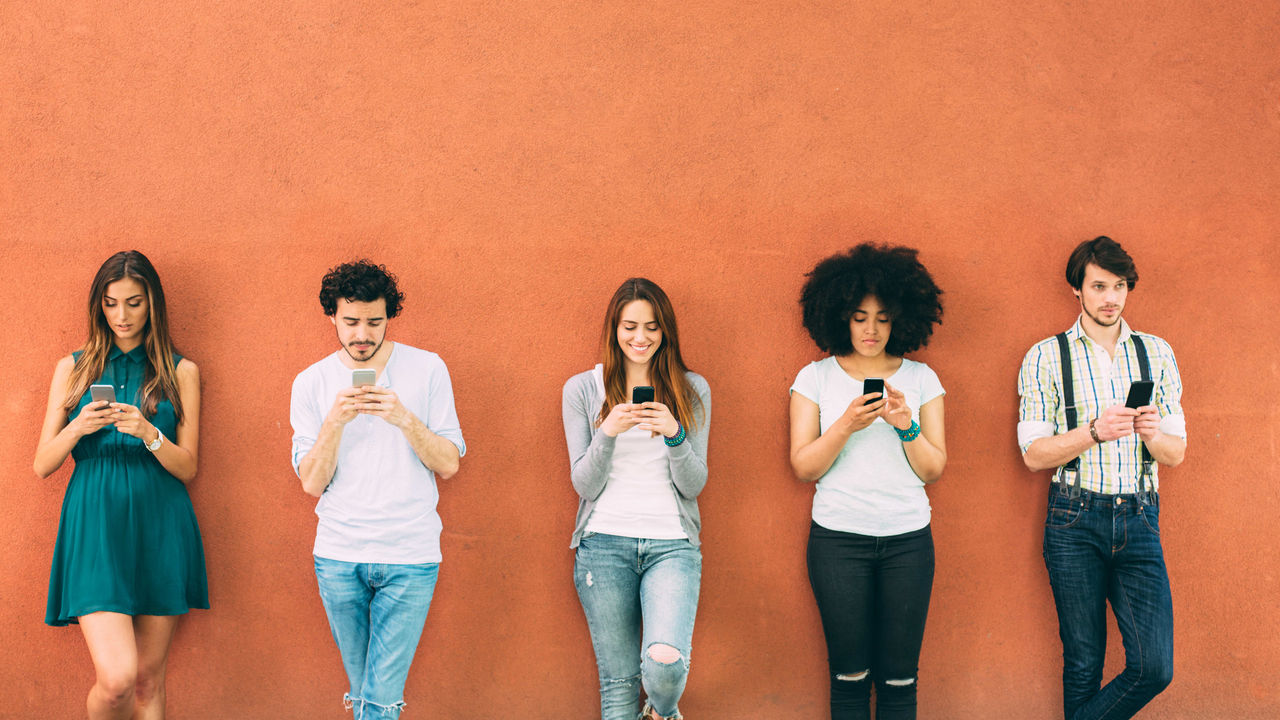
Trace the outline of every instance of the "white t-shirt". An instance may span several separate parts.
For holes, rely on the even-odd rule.
[[[671,475],[668,452],[662,435],[652,436],[652,432],[634,427],[616,436],[606,487],[598,498],[585,527],[585,531],[627,537],[654,539],[679,539],[688,537],[681,524]],[[598,364],[593,372],[600,394],[604,394],[602,367]]]
[[[334,476],[314,509],[319,519],[313,552],[317,557],[359,563],[410,564],[441,562],[439,539],[442,525],[436,510],[438,495],[434,473],[423,464],[400,429],[372,415],[359,415],[343,428]],[[376,384],[394,390],[403,405],[436,434],[453,442],[462,456],[466,451],[456,413],[450,379],[444,362],[436,354],[397,342]],[[322,424],[340,390],[352,385],[352,370],[343,364],[337,351],[300,372],[293,384],[290,413],[293,430],[292,463],[296,473],[301,460],[313,447]]]
[[[882,418],[877,418],[870,426],[852,434],[831,467],[817,482],[812,511],[813,520],[825,528],[844,532],[883,537],[921,529],[930,523],[930,507],[923,483],[910,466],[897,431]],[[790,390],[815,402],[819,407],[821,432],[825,432],[845,411],[853,399],[863,394],[863,383],[850,377],[832,355],[803,367]],[[936,375],[927,365],[904,358],[901,367],[885,381],[902,392],[914,418],[918,421],[920,406],[945,393]]]

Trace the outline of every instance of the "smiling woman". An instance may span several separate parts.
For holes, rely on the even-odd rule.
[[[710,391],[704,378],[687,370],[680,352],[674,309],[664,291],[646,278],[625,280],[610,300],[602,331],[603,363],[572,378],[564,386],[562,411],[571,464],[571,480],[581,498],[571,545],[575,550],[575,581],[597,658],[603,720],[634,720],[642,685],[647,697],[642,713],[644,719],[681,718],[677,707],[686,683],[701,576],[700,519],[696,499],[707,479],[706,442],[710,419]]]
[[[96,681],[88,697],[89,718],[163,717],[165,661],[178,616],[193,608],[209,608],[202,541],[185,483],[194,478],[197,467],[199,384],[196,366],[173,351],[162,287],[153,266],[140,252],[119,252],[102,264],[89,291],[90,336],[82,347],[56,365],[34,467],[45,478],[72,456],[76,465],[66,489],[50,578],[46,623],[57,626],[78,622],[95,665]],[[110,384],[119,402],[94,401],[88,391],[90,384]]]

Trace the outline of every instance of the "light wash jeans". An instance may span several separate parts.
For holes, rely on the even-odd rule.
[[[314,561],[320,595],[328,618],[332,634],[340,652],[350,687],[343,701],[353,711],[354,720],[397,719],[404,707],[403,692],[410,666],[423,629],[437,580],[438,564],[376,564],[343,562],[315,556]]]
[[[677,705],[685,686],[690,662],[691,642],[700,585],[702,559],[700,551],[686,539],[657,540],[588,533],[581,539],[575,559],[575,585],[587,619],[598,666],[602,720],[635,720],[639,710],[639,692],[642,685],[654,710],[666,717],[679,716]],[[680,655],[674,662],[660,662],[651,657],[655,645],[673,647]]]

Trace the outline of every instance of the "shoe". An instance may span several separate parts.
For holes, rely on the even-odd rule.
[[[639,720],[683,720],[683,715],[678,714],[669,718],[665,718],[657,713],[653,708],[649,701],[646,699],[642,712],[640,716]]]

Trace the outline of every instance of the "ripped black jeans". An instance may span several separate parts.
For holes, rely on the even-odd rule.
[[[877,720],[913,720],[916,716],[918,664],[932,586],[935,559],[930,527],[894,536],[874,537],[830,530],[815,523],[811,526],[807,555],[810,581],[822,620],[831,677],[831,716],[833,720],[869,720],[872,683],[875,687]]]

